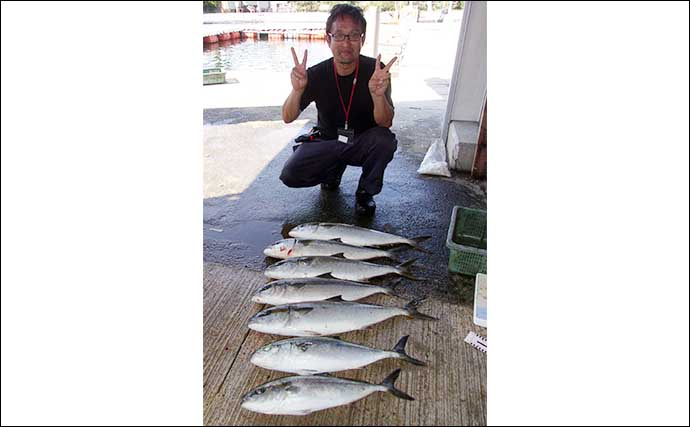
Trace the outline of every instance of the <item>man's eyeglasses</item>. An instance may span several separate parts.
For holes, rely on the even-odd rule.
[[[347,34],[336,33],[336,34],[327,33],[333,40],[338,41],[338,42],[343,41],[347,38],[350,41],[357,41],[361,39],[364,35],[364,33],[354,32],[353,33]]]

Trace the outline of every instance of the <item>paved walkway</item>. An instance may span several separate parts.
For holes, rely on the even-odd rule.
[[[253,413],[240,407],[241,396],[259,385],[290,374],[269,371],[252,365],[249,360],[254,351],[266,344],[285,338],[251,331],[246,326],[248,319],[266,306],[252,303],[249,297],[265,283],[263,275],[247,269],[207,263],[205,267],[204,300],[204,425],[293,425],[297,426],[350,425],[433,425],[437,426],[486,425],[486,355],[462,341],[469,330],[482,334],[484,330],[472,324],[471,308],[432,300],[423,303],[418,310],[441,319],[435,322],[412,320],[400,317],[394,318],[365,330],[341,334],[342,340],[389,350],[403,335],[410,335],[406,350],[412,356],[426,361],[429,366],[421,367],[390,359],[377,362],[362,369],[338,372],[339,377],[379,383],[396,368],[403,368],[396,387],[414,397],[416,401],[406,401],[385,393],[377,393],[352,404],[320,411],[304,416],[275,416]],[[377,296],[362,301],[379,304],[401,305],[405,302],[389,296]]]

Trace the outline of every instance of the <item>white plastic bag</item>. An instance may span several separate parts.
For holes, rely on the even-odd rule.
[[[451,176],[446,159],[446,151],[442,141],[438,140],[431,145],[426,154],[417,172],[421,174],[434,175],[439,175],[447,177]]]

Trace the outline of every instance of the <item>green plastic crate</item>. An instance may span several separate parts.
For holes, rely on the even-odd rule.
[[[466,208],[456,205],[453,209],[446,244],[450,251],[449,260],[449,270],[453,272],[468,275],[475,275],[479,273],[486,273],[487,249],[486,232],[486,211],[477,209]]]

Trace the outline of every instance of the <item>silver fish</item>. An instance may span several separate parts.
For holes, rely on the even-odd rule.
[[[354,402],[363,398],[375,392],[388,392],[399,398],[407,400],[414,400],[414,398],[395,388],[394,384],[400,373],[400,369],[396,369],[379,384],[374,384],[330,376],[317,375],[285,377],[262,385],[243,396],[241,406],[245,409],[259,413],[279,415],[306,415],[313,412]]]
[[[334,335],[355,330],[359,330],[397,316],[405,316],[416,319],[437,320],[436,318],[420,313],[416,309],[421,301],[417,300],[409,303],[402,308],[351,302],[324,301],[282,305],[268,308],[256,314],[249,320],[248,327],[253,330],[265,333],[286,336],[317,336]]]
[[[403,336],[391,351],[381,350],[339,340],[334,338],[324,337],[294,338],[283,340],[266,345],[257,350],[251,357],[251,363],[266,369],[292,373],[300,375],[308,375],[362,368],[379,360],[390,358],[398,358],[419,366],[423,366],[427,364],[411,357],[404,351],[409,336]]]
[[[419,245],[420,242],[431,237],[429,236],[424,236],[413,238],[407,238],[388,233],[347,224],[333,223],[306,223],[295,227],[288,233],[291,237],[302,239],[331,240],[337,239],[346,244],[357,246],[381,246],[402,244],[406,244],[424,252],[430,252]]]
[[[284,259],[306,256],[327,256],[342,255],[344,258],[354,260],[365,260],[377,258],[388,258],[396,260],[396,257],[389,251],[373,248],[360,247],[334,241],[322,240],[307,240],[290,238],[278,241],[264,249],[263,254],[269,257]]]
[[[354,301],[379,293],[397,296],[392,288],[399,283],[399,279],[387,286],[365,284],[354,282],[334,279],[320,278],[307,278],[303,279],[285,279],[272,282],[263,287],[252,296],[252,301],[263,304],[278,305],[284,304],[326,300],[335,297],[340,297],[346,301]]]
[[[290,279],[316,277],[328,274],[334,278],[354,281],[365,282],[373,278],[389,274],[397,274],[415,280],[422,280],[410,274],[409,266],[417,260],[410,260],[396,266],[392,266],[352,260],[336,257],[297,257],[277,262],[265,269],[264,274],[270,278],[277,279]]]

